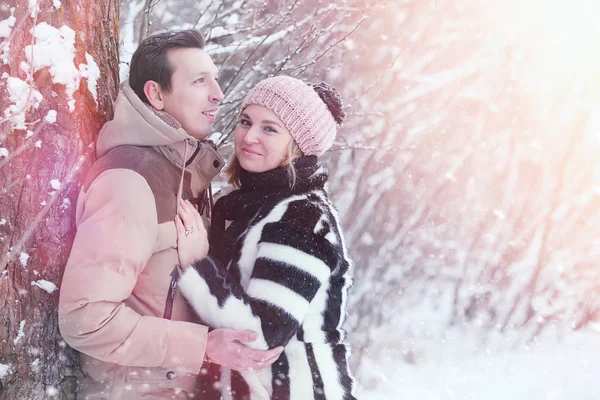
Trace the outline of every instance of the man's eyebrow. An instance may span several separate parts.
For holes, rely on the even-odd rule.
[[[194,77],[201,76],[209,76],[213,75],[217,78],[218,78],[220,71],[212,72],[204,71],[200,71],[202,72],[194,72],[190,75]]]

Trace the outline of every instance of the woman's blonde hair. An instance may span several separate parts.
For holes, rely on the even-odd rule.
[[[288,151],[280,166],[287,166],[290,178],[290,184],[292,188],[296,182],[296,171],[292,162],[296,158],[303,156],[303,154],[296,142],[292,138],[288,146]],[[231,158],[229,164],[225,170],[226,175],[230,184],[237,188],[241,187],[240,177],[242,168],[234,152]]]

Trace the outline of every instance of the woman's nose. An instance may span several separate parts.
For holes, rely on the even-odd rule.
[[[247,130],[245,135],[244,136],[244,142],[249,143],[257,143],[259,142],[259,138],[258,129],[254,125]]]

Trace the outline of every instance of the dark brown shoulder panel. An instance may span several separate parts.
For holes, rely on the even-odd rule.
[[[157,212],[158,223],[170,221],[175,217],[177,203],[176,199],[181,171],[174,165],[158,152],[150,147],[123,145],[113,149],[94,163],[84,179],[83,185],[84,191],[88,190],[92,182],[103,172],[112,169],[131,169],[144,177],[149,185],[154,195]],[[185,179],[184,186],[185,193],[189,191],[189,179]]]

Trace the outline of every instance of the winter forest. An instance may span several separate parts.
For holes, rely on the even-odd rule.
[[[61,277],[74,235],[75,206],[82,178],[94,160],[94,141],[103,123],[110,118],[119,83],[127,79],[130,56],[142,39],[156,31],[197,28],[207,37],[207,50],[220,70],[220,85],[225,95],[212,138],[226,157],[232,153],[231,134],[235,115],[247,90],[268,75],[286,74],[311,82],[327,81],[341,92],[348,116],[331,150],[323,156],[331,174],[330,192],[341,216],[355,271],[345,327],[353,350],[351,365],[357,379],[357,397],[364,399],[480,400],[513,399],[531,400],[600,399],[600,221],[600,3],[593,0],[267,0],[109,0],[101,2],[78,0],[3,0],[0,9],[0,399],[73,399],[78,371],[77,354],[60,338],[56,314]],[[214,189],[224,186],[221,176]]]

